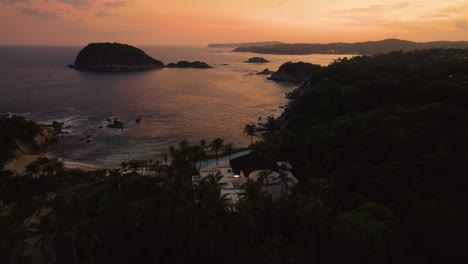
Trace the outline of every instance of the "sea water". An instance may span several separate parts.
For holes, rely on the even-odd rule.
[[[107,166],[117,166],[122,161],[132,159],[161,159],[161,152],[184,139],[197,144],[202,138],[208,142],[220,136],[226,143],[233,142],[235,146],[246,147],[251,140],[243,134],[244,124],[257,122],[259,117],[278,116],[287,102],[284,94],[292,91],[296,85],[275,83],[256,73],[266,68],[275,71],[284,63],[301,61],[325,65],[344,55],[261,55],[271,62],[263,64],[244,63],[248,58],[259,55],[247,53],[235,53],[223,48],[154,46],[140,47],[151,56],[166,63],[182,60],[208,62],[212,69],[185,69],[169,68],[139,72],[111,73],[99,73],[74,70],[64,66],[73,63],[81,47],[56,47],[0,46],[0,114],[11,113],[22,115],[40,122],[49,123],[55,121],[64,122],[66,134],[50,150],[50,154],[60,157],[64,160]],[[105,128],[114,117],[125,124],[125,130]],[[140,124],[135,121],[138,116],[142,118]],[[89,134],[92,141],[83,140]]]

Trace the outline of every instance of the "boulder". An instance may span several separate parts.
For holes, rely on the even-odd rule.
[[[112,124],[108,124],[107,127],[110,128],[120,129],[124,129],[124,124],[120,121],[116,119],[115,118]]]

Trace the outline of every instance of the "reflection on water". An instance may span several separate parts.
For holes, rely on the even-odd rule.
[[[122,160],[134,158],[160,158],[160,153],[163,149],[184,139],[195,143],[202,139],[211,140],[216,137],[222,137],[228,142],[233,142],[238,146],[246,146],[250,140],[241,133],[245,124],[257,121],[260,116],[278,115],[286,100],[283,95],[296,87],[267,81],[264,76],[255,75],[256,72],[268,68],[275,71],[283,62],[300,60],[325,65],[338,57],[333,55],[288,56],[282,55],[263,55],[272,63],[262,64],[252,64],[244,63],[252,54],[230,52],[225,49],[193,48],[187,47],[142,47],[146,52],[155,58],[166,63],[182,60],[200,60],[212,65],[214,69],[167,69],[130,73],[103,73],[79,72],[63,66],[73,62],[79,47],[0,47],[0,113],[10,112],[19,113],[41,121],[61,120],[67,124],[69,134],[51,149],[51,153],[69,160],[102,165],[116,165]],[[108,118],[116,118],[122,121],[126,127],[123,131],[106,128]],[[93,140],[88,143],[81,139],[85,133],[92,135]],[[139,124],[134,121],[139,115],[143,118]]]

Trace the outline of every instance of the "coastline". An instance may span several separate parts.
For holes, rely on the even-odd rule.
[[[42,153],[36,154],[22,154],[7,162],[4,167],[5,170],[9,170],[18,174],[19,175],[23,175],[26,171],[26,167],[33,162],[39,158],[54,158],[54,156],[50,155],[46,152]],[[72,161],[65,161],[58,157],[57,157],[63,164],[65,169],[69,170],[73,169],[77,169],[85,171],[94,171],[107,168],[107,167],[84,163]]]
[[[15,172],[19,175],[20,175],[24,174],[26,170],[26,166],[33,162],[39,158],[43,157],[47,157],[47,155],[43,154],[24,154],[18,156],[11,160],[5,163],[4,170],[9,170]]]
[[[59,160],[63,162],[65,168],[68,169],[78,169],[84,171],[95,171],[100,169],[104,169],[109,168],[96,165],[88,164],[79,162],[69,161],[64,161],[59,158]]]

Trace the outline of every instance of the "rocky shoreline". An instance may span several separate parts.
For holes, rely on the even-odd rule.
[[[24,173],[25,167],[38,158],[43,157],[47,157],[46,151],[49,146],[56,143],[61,135],[63,134],[62,130],[63,124],[56,122],[51,123],[53,124],[37,124],[41,127],[41,131],[33,137],[32,141],[26,142],[16,141],[16,149],[13,153],[13,158],[5,162],[4,166],[6,170],[10,170],[16,172],[20,174]]]

